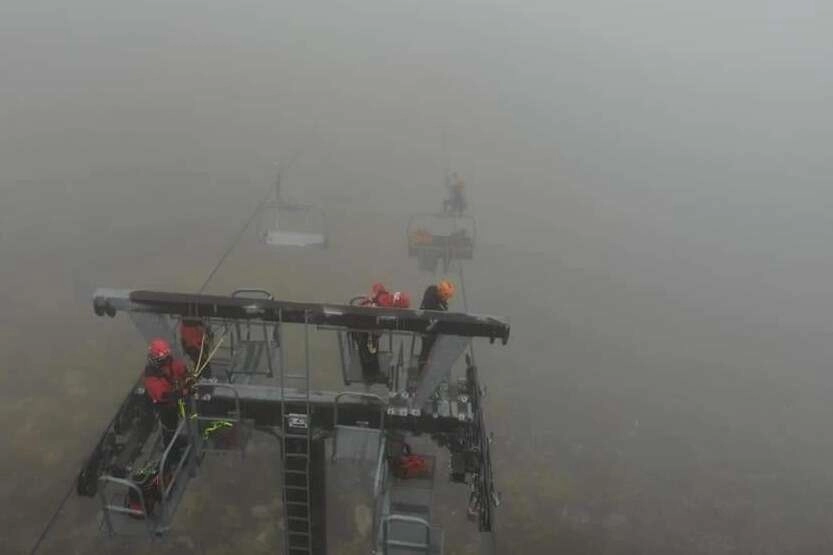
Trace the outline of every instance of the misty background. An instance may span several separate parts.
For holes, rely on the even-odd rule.
[[[833,129],[833,6],[824,2],[496,1],[204,2],[0,1],[0,410],[5,430],[0,436],[0,543],[18,553],[29,549],[137,373],[141,344],[125,324],[93,318],[87,296],[97,286],[196,289],[275,174],[275,164],[298,156],[285,185],[292,196],[321,203],[340,227],[333,263],[274,260],[275,295],[284,298],[338,300],[378,279],[398,279],[416,293],[432,278],[405,260],[402,223],[409,213],[438,209],[446,167],[463,175],[480,237],[476,259],[465,272],[473,310],[510,317],[514,327],[508,348],[478,349],[495,437],[496,479],[504,497],[497,540],[503,551],[523,544],[530,553],[821,553],[833,551],[832,419],[833,277],[829,146]]]

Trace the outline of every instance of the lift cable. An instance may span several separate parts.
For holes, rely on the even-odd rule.
[[[34,555],[37,551],[57,519],[58,516],[75,489],[75,483],[71,482],[70,487],[56,508],[54,512],[44,528],[30,552],[30,555]]]
[[[231,242],[209,274],[197,293],[203,293],[210,282],[243,237],[248,229],[255,220],[272,196],[273,191],[277,191],[277,195],[276,202],[280,203],[280,198],[281,183],[284,173],[292,167],[300,155],[300,151],[296,151],[287,164],[283,167],[279,164],[278,174],[276,179],[276,183],[269,183],[266,194]]]
[[[469,314],[469,306],[465,287],[464,272],[464,265],[463,260],[456,260],[460,285],[461,295],[464,311]],[[492,529],[487,535],[485,542],[487,551],[491,555],[497,554],[497,536],[493,521],[492,524]],[[476,367],[474,347],[474,343],[472,340],[469,345],[469,353],[471,364]],[[491,504],[491,499],[484,501]],[[492,472],[490,464],[488,472]]]
[[[234,250],[249,228],[273,195],[274,185],[270,184],[267,188],[267,192],[263,200],[259,202],[252,213],[230,243],[206,278],[198,292],[202,294],[213,278],[216,273],[222,266],[228,257]]]

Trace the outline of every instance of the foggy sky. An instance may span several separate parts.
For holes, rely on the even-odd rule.
[[[825,406],[833,389],[829,368],[833,353],[833,264],[828,253],[833,242],[830,141],[833,129],[833,9],[829,2],[495,1],[260,2],[256,1],[32,2],[0,0],[0,218],[21,218],[27,208],[3,202],[4,188],[25,187],[51,195],[56,183],[112,180],[110,198],[118,198],[119,176],[157,172],[205,173],[218,188],[225,180],[255,183],[271,178],[275,162],[303,153],[289,188],[320,200],[344,193],[378,208],[405,213],[432,208],[444,167],[456,169],[467,179],[484,243],[528,256],[526,266],[507,278],[505,309],[522,330],[533,333],[528,310],[550,315],[555,326],[566,325],[639,355],[669,373],[664,379],[705,395],[713,378],[754,399],[752,412],[734,411],[732,402],[703,409],[710,417],[753,429],[771,411],[790,413],[784,434],[802,439],[807,456],[823,426],[816,408]],[[83,227],[83,199],[76,219],[60,220]],[[252,195],[258,187],[238,185],[242,195]],[[0,224],[8,240],[20,230]],[[538,372],[519,377],[531,386]],[[542,373],[553,361],[541,358]]]

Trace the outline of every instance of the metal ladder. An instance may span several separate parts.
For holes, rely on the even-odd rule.
[[[281,405],[281,421],[283,425],[282,443],[283,483],[282,493],[285,519],[285,554],[290,555],[309,555],[313,554],[312,537],[310,475],[311,445],[310,374],[309,314],[305,312],[304,323],[304,367],[302,373],[289,373],[287,369],[285,349],[280,349],[279,368],[280,386],[284,401]],[[279,345],[285,345],[280,324],[278,324]],[[288,383],[292,383],[294,387],[290,388]],[[283,320],[280,313],[279,322]]]

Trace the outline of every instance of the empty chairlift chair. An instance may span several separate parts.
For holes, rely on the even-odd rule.
[[[269,228],[262,232],[262,236],[265,243],[274,247],[313,247],[326,248],[328,243],[325,215],[323,211],[315,205],[291,202],[287,202],[279,198],[271,204],[267,213],[273,216]]]

